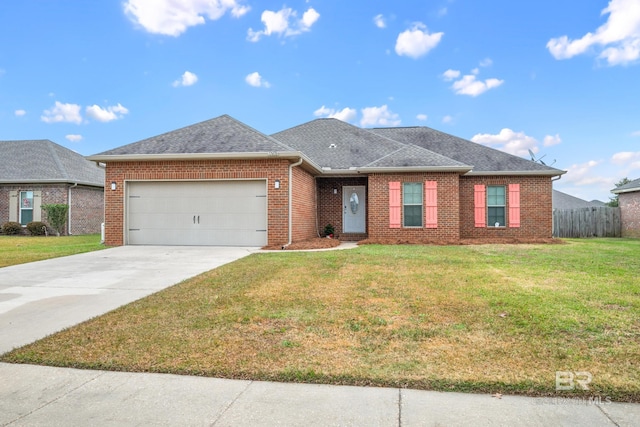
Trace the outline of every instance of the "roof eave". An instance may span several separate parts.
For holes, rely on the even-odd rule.
[[[472,170],[465,174],[465,176],[559,176],[567,173],[567,171],[557,170],[542,170],[534,171],[536,170],[524,171],[504,171],[506,170],[498,171],[476,171]]]
[[[640,191],[640,187],[633,187],[631,188],[624,189],[620,190],[621,189],[615,189],[611,190],[612,193],[617,194],[621,194],[625,193],[634,192]]]
[[[135,161],[165,161],[208,160],[252,160],[271,159],[298,160],[302,159],[306,166],[317,173],[321,173],[322,169],[305,155],[298,151],[273,151],[271,152],[243,152],[221,153],[171,153],[149,154],[98,155],[87,156],[86,158],[91,161],[103,163]]]
[[[467,173],[472,170],[472,166],[412,166],[408,167],[363,167],[355,169],[360,173],[400,173],[423,172],[440,172],[463,173],[461,174]]]
[[[99,183],[79,180],[67,179],[49,179],[51,180],[43,179],[21,179],[19,180],[0,180],[0,184],[13,184],[11,185],[20,184],[73,184],[89,186],[100,187],[104,187],[104,182]]]

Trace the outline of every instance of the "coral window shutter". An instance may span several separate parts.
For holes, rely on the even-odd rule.
[[[401,182],[389,182],[389,228],[401,228],[401,192],[400,190],[401,186]]]
[[[424,204],[425,210],[425,228],[437,228],[438,223],[437,200],[437,181],[425,181],[425,200]]]
[[[486,216],[485,212],[486,204],[486,191],[484,185],[474,185],[474,203],[475,223],[475,227],[486,227]]]
[[[520,227],[520,184],[509,184],[509,227],[513,227],[515,228]]]

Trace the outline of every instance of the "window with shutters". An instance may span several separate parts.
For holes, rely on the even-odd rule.
[[[506,204],[505,186],[487,186],[487,217],[489,227],[504,227],[506,224],[505,216]]]
[[[21,191],[19,200],[20,204],[20,225],[26,225],[33,221],[33,216],[34,196],[33,191]]]
[[[403,191],[402,195],[403,205],[403,227],[423,227],[423,188],[422,183],[403,183]]]

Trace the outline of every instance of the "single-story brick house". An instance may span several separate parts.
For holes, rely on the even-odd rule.
[[[335,119],[318,119],[268,136],[224,114],[219,117],[91,156],[90,160],[106,164],[106,243],[110,245],[137,244],[218,245],[256,246],[283,245],[321,235],[326,224],[332,224],[342,240],[357,240],[366,238],[432,241],[454,241],[465,238],[550,238],[552,234],[552,179],[566,172],[530,161],[425,127],[363,129]]]
[[[618,195],[619,204],[621,216],[621,233],[622,237],[629,237],[640,238],[640,179],[636,179],[626,184],[611,190],[613,193]]]
[[[104,169],[77,153],[48,140],[20,140],[18,141],[0,141],[0,217],[0,225],[8,221],[19,222],[24,226],[32,221],[46,221],[46,213],[40,208],[44,204],[69,204],[69,212],[66,234],[82,234],[99,233],[104,219]]]

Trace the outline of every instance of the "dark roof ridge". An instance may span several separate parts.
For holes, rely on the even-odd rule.
[[[273,137],[262,132],[227,114],[222,115],[210,120],[215,120],[220,118],[225,117],[237,123],[241,126],[251,131],[258,133],[263,136],[275,143],[283,147],[289,151],[298,151],[274,138]]]
[[[46,144],[47,148],[50,153],[52,158],[60,172],[63,177],[68,180],[70,179],[68,172],[62,163],[54,146],[55,143],[47,139],[43,140]]]

